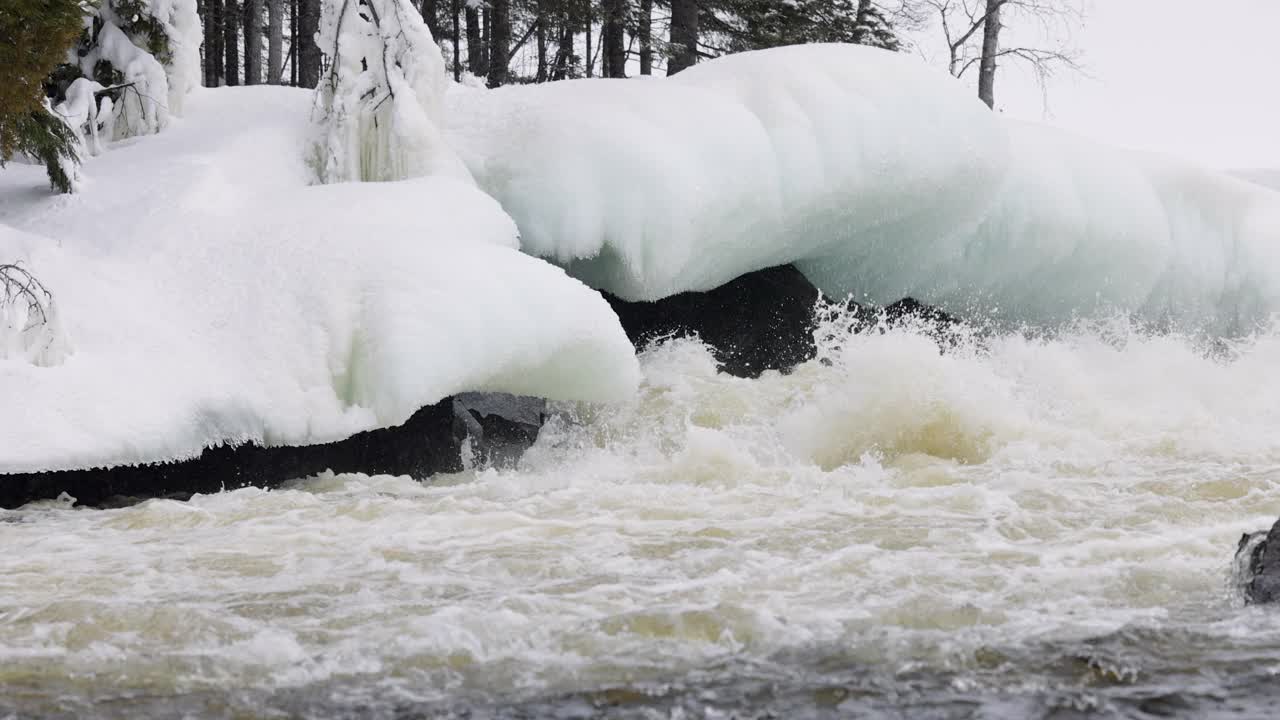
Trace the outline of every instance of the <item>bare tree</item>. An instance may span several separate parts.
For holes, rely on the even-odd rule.
[[[995,108],[994,91],[1000,44],[1001,18],[1001,7],[1006,0],[986,0],[986,16],[983,24],[984,28],[983,42],[980,57],[978,95],[991,109]]]
[[[1084,18],[1080,0],[897,0],[894,15],[914,23],[926,22],[931,19],[940,24],[946,45],[948,70],[954,77],[964,77],[974,66],[979,70],[979,95],[990,107],[995,105],[994,92],[997,70],[1004,59],[1019,61],[1030,67],[1042,84],[1058,69],[1079,70],[1078,52],[1069,42],[1070,31]],[[1045,44],[1004,43],[1002,31],[1013,24],[1036,26]]]

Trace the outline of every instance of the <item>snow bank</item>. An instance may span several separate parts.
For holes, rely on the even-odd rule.
[[[996,194],[1007,163],[1004,136],[988,110],[962,87],[911,57],[857,46],[811,45],[729,56],[697,66],[668,80],[582,80],[488,92],[459,90],[451,96],[450,136],[476,179],[518,221],[525,250],[568,266],[572,274],[630,300],[651,300],[685,290],[708,290],[751,270],[832,252],[859,236],[863,243],[890,242],[905,234],[932,236],[975,225]]]
[[[655,299],[681,291],[710,289],[749,271],[792,261],[828,294],[889,303],[909,295],[966,316],[1048,325],[1080,315],[1126,312],[1154,321],[1242,332],[1280,309],[1280,195],[1208,170],[1153,156],[1106,148],[1038,126],[1005,122],[949,77],[908,56],[863,47],[810,45],[735,55],[704,63],[667,80],[588,80],[486,92],[457,89],[450,98],[450,136],[480,186],[497,198],[519,224],[525,251],[552,259],[586,282],[631,300]]]
[[[968,317],[994,318],[1007,324],[1057,325],[1075,318],[1126,312],[1150,322],[1183,329],[1236,333],[1249,331],[1280,309],[1280,195],[1225,175],[1157,155],[1109,148],[1042,125],[1006,122],[1013,155],[1002,191],[976,230],[958,232],[933,245],[905,235],[893,246],[869,253],[858,251],[805,260],[798,266],[818,285],[831,293],[858,292],[879,303],[910,295]],[[848,246],[861,250],[858,237]]]
[[[0,394],[16,412],[0,413],[0,472],[65,469],[192,457],[207,445],[250,440],[271,445],[317,443],[404,421],[418,408],[462,390],[490,390],[605,402],[631,395],[639,378],[634,353],[613,314],[598,295],[554,266],[518,252],[514,225],[494,201],[467,184],[443,177],[402,182],[307,187],[302,152],[307,132],[307,92],[263,86],[192,93],[186,121],[161,135],[101,156],[92,185],[70,201],[32,193],[42,180],[33,167],[0,175],[0,259],[19,260],[52,291],[71,353],[54,367],[38,367],[18,357],[0,359]]]

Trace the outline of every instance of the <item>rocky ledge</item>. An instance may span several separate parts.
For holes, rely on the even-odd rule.
[[[300,447],[265,447],[254,444],[214,447],[187,461],[134,466],[0,475],[0,508],[15,508],[32,501],[57,498],[65,491],[80,505],[95,507],[124,505],[155,497],[185,499],[196,493],[210,493],[250,486],[272,487],[293,479],[315,475],[325,470],[420,477],[463,470],[465,460],[502,466],[512,464],[536,440],[545,416],[545,400],[501,394],[468,393],[455,396],[420,410],[401,426],[363,432],[338,442]]]

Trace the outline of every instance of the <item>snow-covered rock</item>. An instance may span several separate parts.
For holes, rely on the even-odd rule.
[[[525,251],[552,259],[586,282],[629,300],[652,300],[683,291],[711,289],[753,270],[794,262],[823,292],[883,304],[908,296],[960,315],[1039,325],[1118,311],[1152,321],[1234,332],[1247,330],[1280,308],[1280,195],[1227,176],[1161,157],[1107,148],[1044,127],[1004,121],[946,75],[909,56],[856,46],[809,45],[733,55],[696,66],[669,79],[588,80],[486,91],[456,89],[450,97],[449,134],[479,185],[498,199],[519,225]]]
[[[948,77],[907,56],[857,46],[809,45],[729,56],[691,68],[669,79],[584,80],[483,91],[457,90],[450,96],[449,135],[481,187],[497,198],[519,224],[525,251],[555,260],[589,283],[628,300],[655,300],[678,292],[711,290],[745,273],[843,250],[856,237],[864,246],[909,235],[935,236],[975,225],[996,195],[1007,164],[1004,134],[987,109]]]
[[[0,413],[0,472],[68,469],[188,458],[217,443],[312,444],[401,423],[416,410],[460,391],[499,391],[564,399],[606,401],[629,396],[639,377],[633,351],[612,312],[599,295],[546,262],[518,252],[515,227],[496,202],[466,183],[438,176],[397,183],[364,183],[309,187],[303,155],[308,126],[308,93],[284,88],[260,87],[194,92],[188,100],[188,117],[167,132],[101,156],[91,184],[74,198],[46,196],[38,169],[13,167],[0,175],[0,259],[19,260],[54,294],[69,354],[53,367],[39,367],[18,357],[0,359],[0,393],[11,412]]]
[[[1239,180],[1163,156],[1106,147],[1039,124],[1006,122],[1012,157],[1001,191],[977,229],[938,236],[902,235],[889,244],[866,247],[859,237],[851,237],[844,251],[804,260],[797,265],[829,294],[860,293],[875,303],[911,296],[965,317],[992,319],[1009,324],[1055,325],[1075,319],[1128,312],[1145,321],[1190,330],[1245,333],[1280,309],[1280,195]]]

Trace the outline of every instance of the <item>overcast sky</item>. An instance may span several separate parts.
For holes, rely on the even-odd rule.
[[[1044,98],[1029,75],[1011,69],[1001,74],[996,103],[1010,116],[1047,121],[1082,134],[1114,143],[1177,154],[1207,164],[1229,168],[1280,167],[1280,21],[1280,0],[1089,0],[1084,27],[1076,31],[1075,39],[1090,78],[1066,73],[1050,81],[1047,116],[1044,111]]]

